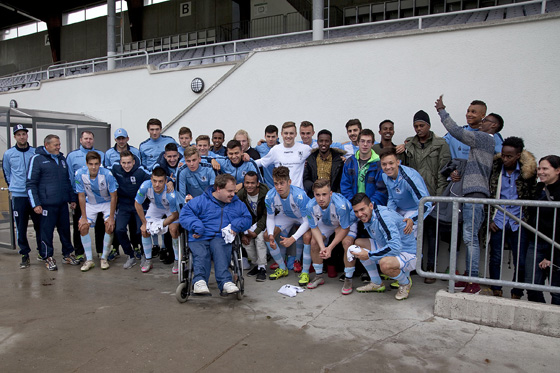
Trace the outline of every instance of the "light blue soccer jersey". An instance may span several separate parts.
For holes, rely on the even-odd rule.
[[[357,221],[351,205],[349,201],[345,197],[338,193],[333,193],[329,204],[326,209],[323,210],[317,203],[316,199],[314,198],[309,201],[306,208],[307,216],[310,228],[316,228],[320,220],[324,225],[335,228],[340,226],[344,229],[348,228]]]
[[[108,169],[100,167],[98,174],[95,179],[91,179],[87,166],[85,166],[76,171],[75,178],[76,193],[84,193],[86,197],[86,202],[91,205],[110,202],[111,198],[110,193],[117,192],[118,185],[113,175]]]
[[[422,176],[415,170],[406,166],[398,165],[398,177],[394,180],[384,173],[382,176],[387,188],[389,196],[387,206],[390,209],[401,213],[408,211],[415,211],[409,217],[416,224],[418,217],[418,210],[419,202],[423,197],[430,196]],[[424,217],[428,216],[432,209],[432,202],[426,202],[424,205]]]
[[[156,207],[160,209],[172,212],[177,212],[176,196],[174,192],[167,192],[167,186],[165,186],[163,191],[159,194],[154,191],[151,180],[147,180],[142,183],[139,189],[136,196],[135,201],[141,204],[148,198],[151,204],[155,204]]]
[[[309,202],[309,198],[303,189],[292,185],[290,188],[290,193],[286,199],[282,199],[275,189],[269,190],[266,196],[265,201],[266,208],[269,215],[275,215],[282,214],[290,218],[297,219],[302,219],[306,214],[306,207]]]

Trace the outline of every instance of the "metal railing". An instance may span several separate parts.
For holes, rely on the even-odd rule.
[[[558,269],[554,269],[554,258],[560,256],[560,247],[555,230],[551,238],[539,231],[539,216],[541,208],[554,208],[553,226],[556,227],[556,217],[559,213],[560,202],[525,200],[514,200],[475,198],[465,198],[434,196],[422,198],[419,204],[419,216],[424,216],[424,202],[429,201],[436,203],[434,210],[436,217],[436,242],[434,266],[434,272],[422,270],[422,260],[417,261],[416,272],[423,277],[434,278],[449,281],[448,288],[450,293],[455,293],[455,283],[459,281],[495,286],[502,286],[529,290],[560,293],[560,286],[543,285],[534,283],[535,275],[535,269],[538,265],[535,254],[531,265],[525,265],[525,269],[532,269],[532,274],[525,273],[525,278],[518,278],[518,270],[514,279],[510,281],[503,279],[503,268],[505,233],[505,228],[502,232],[499,279],[489,278],[490,235],[491,233],[490,224],[493,220],[490,206],[504,214],[504,224],[506,217],[512,220],[519,225],[519,237],[526,234],[521,229],[534,233],[534,239],[535,251],[537,246],[537,240],[543,241],[552,246],[550,264],[548,272],[549,281]],[[460,206],[465,203],[485,206],[485,221],[480,230],[487,235],[484,245],[479,243],[480,256],[478,260],[479,276],[471,276],[467,275],[473,264],[472,253],[470,262],[465,265],[465,274],[459,276],[457,259],[460,245],[459,232],[460,226],[459,215],[465,208]],[[437,267],[440,242],[440,230],[444,223],[440,220],[440,208],[442,204],[451,204],[452,217],[450,226],[449,259],[448,273],[437,273]],[[536,209],[536,226],[534,227],[528,224],[521,218],[512,214],[504,206],[516,206],[527,207]],[[425,219],[419,219],[418,224],[417,257],[421,259],[425,248],[424,239]],[[519,239],[516,249],[518,254],[524,251],[532,241]],[[519,269],[520,254],[518,255],[514,268]],[[472,235],[481,233],[471,231]],[[484,268],[481,272],[482,264],[484,264]],[[531,282],[524,282],[530,278]],[[470,248],[465,247],[466,252]]]
[[[492,10],[523,6],[531,4],[541,4],[541,13],[545,13],[547,0],[533,0],[522,2],[468,10],[433,14],[389,20],[325,28],[325,39],[331,38],[331,34],[336,35],[338,31],[349,29],[357,29],[374,25],[386,25],[396,23],[415,21],[418,29],[424,29],[423,21],[427,19],[454,16],[467,13],[488,12]],[[213,43],[209,46],[233,45],[233,53],[218,53],[216,57],[240,54],[237,48],[237,44],[268,39],[272,41],[281,38],[306,34],[312,35],[311,30],[286,33],[286,28],[283,33],[250,38],[250,26],[237,23],[241,38],[232,41],[233,35],[224,35],[231,32],[234,24],[224,25],[218,28],[217,40],[227,40],[219,43]],[[91,72],[97,72],[96,65],[107,64],[109,57],[104,56],[91,59],[73,62],[69,62],[52,65],[47,68],[47,80],[55,77],[53,72],[59,72],[58,77],[67,76],[69,71],[74,73],[78,69],[88,70],[91,66]],[[195,48],[207,48],[209,44],[204,45],[189,46],[182,48],[170,48],[169,50],[149,52],[148,48],[129,51],[117,54],[113,58],[117,61],[121,61],[141,57],[145,60],[145,65],[149,64],[151,57],[167,54],[168,59],[159,65],[162,67],[170,64],[171,53],[183,51]],[[27,83],[37,83],[37,79],[29,78],[34,75],[44,73],[45,69],[7,77],[0,79],[0,90],[22,87]],[[14,84],[7,80],[15,77],[24,77],[22,82]],[[215,57],[209,55],[202,58],[193,56],[192,60],[204,59]],[[190,59],[182,59],[173,62],[184,62]],[[229,30],[226,30],[227,26],[231,26]]]

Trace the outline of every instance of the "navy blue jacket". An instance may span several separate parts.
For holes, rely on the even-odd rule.
[[[143,182],[150,179],[151,175],[141,164],[140,159],[136,156],[134,156],[135,164],[129,172],[125,172],[119,162],[115,162],[110,168],[118,184],[117,194],[118,198],[117,203],[119,208],[130,209],[135,210],[134,204],[138,189],[139,189]]]
[[[41,206],[57,206],[71,202],[76,202],[76,195],[74,194],[71,181],[69,177],[68,165],[62,152],[55,156],[51,155],[45,150],[44,146],[40,146],[35,150],[35,155],[31,158],[26,183],[28,194],[32,207]]]
[[[170,177],[174,184],[175,182],[176,184],[178,170],[179,168],[179,164],[183,158],[183,154],[182,156],[180,152],[179,154],[179,158],[176,166],[172,167],[170,166],[165,158],[165,152],[162,152],[155,163],[153,165],[152,170],[157,167],[163,168],[165,171],[167,176]]]

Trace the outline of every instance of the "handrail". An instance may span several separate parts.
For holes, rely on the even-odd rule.
[[[95,71],[95,65],[97,61],[102,63],[107,61],[111,58],[122,60],[127,59],[136,58],[140,55],[145,58],[147,66],[149,59],[149,54],[145,51],[139,50],[137,51],[120,53],[113,55],[109,57],[108,56],[98,57],[90,59],[79,61],[71,62],[63,64],[58,64],[52,65],[47,68],[47,79],[51,79],[50,76],[50,72],[60,70],[64,70],[64,76],[66,76],[66,70],[72,68],[87,66],[91,65],[94,73]]]
[[[246,51],[244,52],[239,52],[223,54],[218,54],[210,56],[193,57],[193,58],[177,60],[168,61],[162,62],[157,65],[157,70],[161,69],[161,66],[178,63],[195,61],[197,60],[201,60],[209,58],[214,58],[225,57],[229,56],[246,54],[250,53],[250,51]]]

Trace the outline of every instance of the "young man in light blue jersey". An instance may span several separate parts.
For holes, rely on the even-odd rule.
[[[220,171],[231,175],[235,178],[237,183],[236,188],[236,193],[243,187],[244,177],[247,172],[252,171],[257,173],[259,182],[263,181],[258,167],[252,159],[245,161],[243,159],[243,152],[241,143],[236,140],[230,140],[226,145],[228,157],[227,159],[219,158],[216,159],[220,166]]]
[[[125,150],[130,151],[132,154],[140,159],[140,153],[138,149],[128,144],[129,139],[127,131],[123,128],[118,128],[114,133],[115,144],[112,148],[108,149],[105,153],[104,160],[104,167],[109,168],[115,163],[120,162],[120,153]]]
[[[364,238],[356,239],[355,246],[350,246],[349,251],[360,260],[368,272],[372,282],[356,289],[360,292],[384,292],[385,288],[377,270],[377,263],[383,273],[399,282],[399,288],[395,297],[398,301],[408,298],[411,286],[410,272],[415,269],[416,261],[416,240],[412,234],[405,234],[404,229],[406,225],[403,221],[402,216],[384,206],[379,206],[370,200],[365,193],[358,193],[353,198],[351,202],[356,217],[363,222],[371,239]]]
[[[288,275],[288,269],[284,259],[286,249],[295,243],[298,239],[303,238],[304,245],[303,252],[310,252],[311,232],[309,232],[309,224],[306,218],[306,207],[309,199],[304,190],[295,186],[291,185],[290,171],[286,166],[281,166],[274,169],[273,174],[275,188],[270,190],[266,195],[265,202],[267,213],[267,230],[264,236],[265,242],[273,258],[279,266],[274,273],[269,276],[272,281]],[[298,224],[300,226],[291,237],[287,237],[290,229]],[[274,239],[279,236],[278,244]]]
[[[274,125],[268,125],[265,129],[265,141],[259,145],[254,148],[259,152],[261,159],[268,154],[272,148],[278,144],[278,127]],[[275,167],[274,163],[266,167],[262,167],[263,172],[263,176],[264,182],[268,187],[270,189],[274,188],[274,184],[273,180],[272,173]]]
[[[430,195],[422,176],[415,169],[401,165],[396,152],[393,147],[382,152],[380,156],[381,166],[384,172],[382,176],[388,192],[388,200],[387,207],[399,213],[404,219],[406,226],[404,233],[409,234],[413,233],[416,238],[418,215],[418,207],[421,199]],[[428,216],[432,209],[432,202],[426,202],[424,205],[424,217]]]
[[[135,207],[142,223],[141,227],[142,241],[145,256],[145,260],[141,268],[142,273],[147,273],[153,268],[152,259],[152,245],[151,234],[164,234],[168,229],[172,238],[172,244],[175,258],[172,273],[174,274],[178,273],[178,250],[179,226],[177,219],[179,215],[177,207],[176,197],[174,192],[168,192],[166,184],[166,171],[160,167],[153,169],[151,179],[144,182],[140,187],[136,196],[135,203]],[[142,205],[146,198],[150,201],[148,209],[145,215]]]
[[[187,127],[181,127],[179,130],[178,134],[179,144],[178,146],[178,150],[182,155],[184,152],[188,147],[192,146],[192,131]]]
[[[178,200],[180,206],[203,193],[209,186],[214,184],[215,177],[215,173],[211,165],[207,163],[201,163],[201,158],[198,149],[195,147],[189,147],[184,152],[184,165],[180,167],[177,173],[177,186],[176,193]]]
[[[28,130],[21,124],[16,124],[13,128],[13,133],[16,144],[5,152],[3,157],[2,164],[5,180],[11,194],[11,200],[17,235],[17,241],[19,249],[19,253],[22,257],[20,268],[24,269],[30,266],[30,261],[29,256],[31,249],[27,237],[27,231],[29,218],[32,218],[34,229],[36,233],[37,252],[41,245],[40,224],[41,220],[41,216],[35,213],[27,195],[26,182],[26,177],[29,167],[31,159],[35,153],[35,148],[31,147],[28,142]],[[73,253],[69,262],[72,265],[73,257]]]
[[[162,128],[162,124],[160,120],[153,118],[147,122],[147,129],[150,135],[150,138],[142,142],[139,147],[142,164],[146,169],[151,170],[159,157],[165,151],[165,146],[169,143],[176,143],[172,137],[161,134]]]
[[[348,142],[342,143],[332,143],[331,147],[340,149],[345,151],[345,158],[347,159],[356,153],[359,149],[358,139],[359,135],[362,130],[362,125],[359,119],[350,119],[345,126],[349,140]]]
[[[102,213],[105,224],[105,233],[103,239],[103,250],[101,260],[101,269],[105,270],[109,268],[109,264],[107,258],[113,238],[113,233],[115,226],[115,214],[117,203],[117,183],[111,172],[107,169],[101,167],[101,158],[97,152],[91,151],[86,156],[86,162],[87,166],[76,171],[75,178],[76,190],[78,194],[78,198],[82,213],[78,223],[82,243],[86,257],[86,261],[81,268],[82,273],[88,271],[95,266],[93,259],[91,237],[89,233],[90,227],[94,226],[98,213]]]
[[[324,284],[323,271],[323,260],[330,258],[334,248],[341,242],[345,251],[353,244],[357,234],[357,220],[353,212],[350,202],[339,193],[332,193],[329,179],[318,179],[313,185],[314,198],[309,201],[306,208],[307,218],[312,235],[311,246],[311,256],[304,251],[303,258],[303,271],[301,276],[300,285],[308,281],[307,288],[312,289]],[[341,293],[345,295],[352,293],[352,278],[355,267],[345,268],[345,281]],[[309,283],[309,261],[311,259],[317,276]],[[334,235],[330,243],[328,244],[330,237]]]
[[[311,122],[307,121],[302,121],[300,124],[300,129],[299,129],[301,141],[298,142],[307,145],[313,149],[317,148],[318,146],[317,140],[313,139],[313,137],[315,133],[314,129],[314,125]]]
[[[79,141],[80,141],[80,147],[68,154],[67,158],[69,177],[72,182],[72,186],[76,194],[77,194],[74,180],[76,171],[86,166],[86,156],[89,151],[96,151],[101,157],[103,165],[104,159],[104,153],[101,151],[94,148],[94,134],[90,131],[85,130],[81,133]],[[79,204],[77,204],[72,221],[73,229],[73,242],[74,244],[76,257],[81,263],[84,259],[84,249],[81,242],[81,236],[78,224],[79,218],[82,214]],[[102,242],[105,233],[101,218],[98,218],[95,226],[96,250],[99,254],[102,250],[102,246],[96,242]]]

